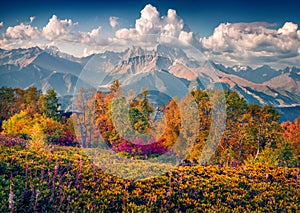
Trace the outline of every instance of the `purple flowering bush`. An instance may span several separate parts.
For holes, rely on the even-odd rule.
[[[164,144],[165,140],[163,139],[157,141],[156,142],[154,138],[150,138],[146,143],[143,139],[136,139],[132,142],[126,141],[127,140],[122,140],[118,142],[113,143],[112,150],[116,152],[122,152],[126,153],[130,155],[139,156],[143,156],[160,155],[165,153],[168,151],[165,145]]]
[[[0,133],[0,145],[11,147],[12,146],[18,146],[25,147],[27,143],[25,139],[17,136],[11,136],[1,135]]]

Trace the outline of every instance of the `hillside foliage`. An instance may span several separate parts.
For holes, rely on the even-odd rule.
[[[22,143],[6,144],[0,137],[0,194],[0,212],[52,212],[56,211],[73,212],[172,212],[209,212],[213,211],[220,212],[296,212],[300,210],[299,202],[300,192],[300,171],[296,168],[271,167],[259,165],[236,167],[204,166],[185,167],[181,166],[158,177],[137,181],[127,180],[112,176],[93,164],[79,148],[55,146],[48,149],[36,151],[22,147]],[[127,171],[135,175],[140,171]]]
[[[300,172],[299,168],[300,142],[300,119],[280,124],[278,121],[279,115],[272,107],[247,104],[236,92],[225,91],[225,97],[220,96],[220,91],[192,91],[190,96],[181,100],[171,99],[167,105],[154,108],[149,102],[147,89],[138,95],[132,94],[126,97],[122,96],[122,89],[119,83],[115,82],[107,93],[81,88],[74,100],[75,110],[70,118],[62,113],[55,91],[51,90],[44,94],[32,87],[26,90],[15,88],[0,88],[1,129],[0,142],[0,212],[223,212],[300,212]],[[218,103],[225,101],[226,107],[217,112],[224,110],[226,115],[224,130],[220,142],[209,160],[200,162],[199,157],[209,142],[210,132],[214,125],[213,118],[218,105],[212,105],[212,98]],[[168,152],[175,153],[178,159],[183,159],[175,168],[157,161],[144,161],[164,154],[168,157]],[[94,153],[95,148],[100,151],[101,156],[109,161],[101,165],[96,160],[97,156],[91,157],[88,152]],[[113,175],[124,171],[128,179]],[[161,119],[154,120],[153,115],[159,110]],[[112,150],[116,155],[114,160],[108,152]],[[120,170],[120,161],[124,169]],[[191,102],[195,110],[191,110]]]
[[[148,91],[144,90],[138,95],[132,93],[129,97],[122,96],[122,86],[116,81],[110,86],[110,93],[105,93],[93,90],[80,89],[74,100],[74,106],[77,111],[69,118],[63,116],[56,94],[53,89],[44,94],[33,87],[24,90],[17,88],[0,88],[0,94],[1,122],[2,134],[13,136],[19,136],[25,139],[53,144],[89,147],[96,147],[103,143],[117,152],[122,152],[131,157],[154,157],[170,151],[175,152],[179,159],[186,158],[191,161],[199,161],[199,157],[209,142],[210,132],[212,127],[213,111],[212,99],[218,97],[218,91],[191,91],[191,96],[196,105],[197,111],[189,110],[189,98],[179,100],[173,97],[167,105],[159,107],[159,111],[163,114],[162,118],[154,122],[153,117],[157,111],[150,103],[148,99]],[[226,107],[226,123],[221,139],[212,156],[205,164],[219,164],[224,165],[235,164],[239,165],[260,163],[272,166],[281,166],[298,167],[300,151],[299,132],[299,118],[294,122],[278,123],[279,115],[271,106],[260,106],[253,104],[249,104],[235,92],[225,91]],[[272,152],[272,159],[268,156]],[[117,125],[115,121],[121,121]],[[189,128],[183,128],[184,124]]]

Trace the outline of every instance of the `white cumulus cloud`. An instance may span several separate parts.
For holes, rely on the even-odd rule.
[[[178,39],[183,42],[186,43],[191,43],[193,39],[193,32],[189,32],[181,31],[179,35],[179,38]]]
[[[35,20],[35,16],[31,16],[30,19],[30,23],[31,23]]]
[[[43,33],[44,37],[50,41],[63,41],[72,43],[81,44],[87,45],[92,47],[97,48],[96,46],[100,45],[98,46],[106,45],[109,43],[109,39],[101,37],[102,29],[101,25],[97,27],[88,32],[76,30],[75,27],[79,23],[75,22],[75,23],[70,19],[61,20],[55,15],[53,15],[49,20],[48,24],[47,25],[43,27]]]
[[[216,27],[212,35],[206,38],[201,38],[200,43],[205,52],[211,57],[221,63],[228,62],[234,63],[255,64],[270,63],[268,64],[284,63],[286,58],[295,58],[299,57],[300,37],[299,38],[300,32],[298,29],[298,25],[290,22],[285,23],[282,28],[274,29],[274,25],[262,22],[256,22],[252,23],[223,23]]]
[[[10,39],[29,40],[38,38],[40,33],[39,29],[36,27],[34,27],[29,24],[26,24],[22,23],[20,24],[12,27],[8,27],[6,30],[5,37],[9,39]]]
[[[134,39],[138,37],[139,35],[138,31],[135,29],[131,28],[127,29],[128,28],[125,28],[121,29],[117,31],[116,31],[115,35],[117,39]]]
[[[162,35],[165,36],[178,37],[183,29],[184,29],[184,23],[182,19],[178,16],[175,10],[171,9],[169,9],[167,13],[167,16],[162,18]]]
[[[114,28],[118,25],[118,20],[119,18],[114,16],[110,16],[109,21],[111,27]]]
[[[141,11],[141,15],[140,19],[137,19],[136,22],[135,27],[137,31],[140,35],[148,34],[152,34],[157,32],[160,27],[160,23],[159,22],[160,20],[159,13],[156,8],[149,4],[145,6],[145,8]]]
[[[1,50],[2,48],[6,49],[10,49],[9,46],[9,41],[7,39],[3,38],[1,38],[0,41],[0,46]]]
[[[3,22],[0,22],[0,29],[3,28],[4,24]]]
[[[72,31],[75,25],[77,25],[77,23],[75,23],[70,19],[66,20],[68,19],[62,20],[58,19],[56,15],[53,15],[49,20],[48,24],[44,27],[43,28],[43,34],[45,38],[51,41],[56,40],[61,40],[70,41],[77,37],[75,36],[77,35],[72,35]]]
[[[141,10],[140,14],[141,14],[140,18],[136,20],[134,28],[122,28],[115,32],[115,37],[118,39],[123,39],[127,40],[143,42],[143,41],[150,42],[152,34],[153,42],[158,42],[154,35],[158,38],[161,37],[165,39],[168,37],[174,37],[186,43],[191,43],[195,41],[195,36],[193,32],[191,32],[187,29],[185,29],[185,25],[182,19],[178,16],[176,11],[172,9],[169,9],[166,16],[161,16],[156,7],[155,7],[150,4],[148,4]]]
[[[283,27],[278,29],[278,33],[280,33],[284,35],[287,35],[291,33],[296,33],[298,29],[298,25],[291,22],[286,22],[283,26]]]
[[[98,45],[102,46],[103,45],[107,45],[109,42],[107,38],[103,38],[101,34],[102,28],[101,26],[98,27],[93,29],[89,32],[79,32],[80,36],[79,40],[80,40],[82,44],[85,44],[94,47]]]

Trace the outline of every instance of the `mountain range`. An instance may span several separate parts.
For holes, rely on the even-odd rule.
[[[184,96],[192,87],[205,89],[215,81],[225,89],[230,89],[238,92],[249,103],[255,103],[261,105],[271,105],[277,107],[300,105],[300,68],[292,67],[287,67],[284,69],[274,69],[267,65],[256,68],[252,68],[249,66],[241,66],[237,65],[229,67],[211,62],[206,62],[202,63],[196,60],[180,48],[158,45],[155,50],[149,50],[135,46],[120,52],[109,51],[80,58],[60,52],[56,47],[49,47],[42,49],[38,47],[34,47],[26,49],[18,49],[8,50],[0,49],[0,86],[27,88],[31,86],[35,86],[45,92],[51,88],[55,89],[59,97],[63,100],[68,100],[72,97],[76,85],[90,84],[103,89],[114,80],[119,80],[124,90],[132,90],[137,91],[146,88],[151,91],[159,91],[170,96]]]

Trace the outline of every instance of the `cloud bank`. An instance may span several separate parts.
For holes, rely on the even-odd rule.
[[[149,35],[157,35],[157,37],[174,37],[179,39],[179,41],[193,43],[194,39],[194,34],[188,30],[184,23],[184,21],[178,16],[176,11],[172,9],[169,9],[166,16],[161,16],[157,9],[157,8],[149,4],[140,12],[140,18],[135,21],[135,28],[123,28],[116,31],[115,36],[118,39],[138,41],[144,42],[146,39],[149,43]]]
[[[199,41],[204,51],[212,58],[219,61],[226,60],[236,64],[238,63],[242,64],[249,63],[253,64],[257,63],[259,64],[263,62],[270,63],[287,63],[286,59],[295,59],[296,62],[299,62],[300,45],[300,32],[298,29],[298,25],[291,22],[286,22],[282,27],[277,29],[271,24],[259,22],[253,23],[223,23],[216,27],[212,35],[207,38],[201,38]]]
[[[300,62],[300,31],[297,23],[287,22],[280,26],[264,22],[242,23],[222,23],[214,29],[213,34],[207,37],[200,38],[197,33],[192,32],[175,10],[169,9],[165,15],[161,15],[155,6],[148,4],[140,11],[140,17],[136,19],[133,27],[129,28],[119,28],[119,18],[114,16],[109,16],[109,23],[113,31],[111,37],[104,36],[103,30],[103,26],[98,26],[90,31],[79,31],[80,24],[69,19],[61,19],[55,15],[51,17],[46,25],[40,28],[32,25],[35,17],[29,17],[30,23],[21,23],[15,26],[8,26],[0,36],[0,46],[7,49],[32,46],[40,44],[66,42],[70,44],[82,45],[85,54],[102,49],[107,46],[135,44],[152,43],[157,42],[157,38],[164,39],[164,38],[173,37],[183,44],[191,44],[203,52],[208,58],[217,62],[230,65],[234,64],[249,65],[256,65],[267,64],[275,66],[282,66],[290,65],[299,66]],[[0,21],[0,28],[3,30],[4,23]],[[149,39],[149,35],[154,35],[153,39]]]

